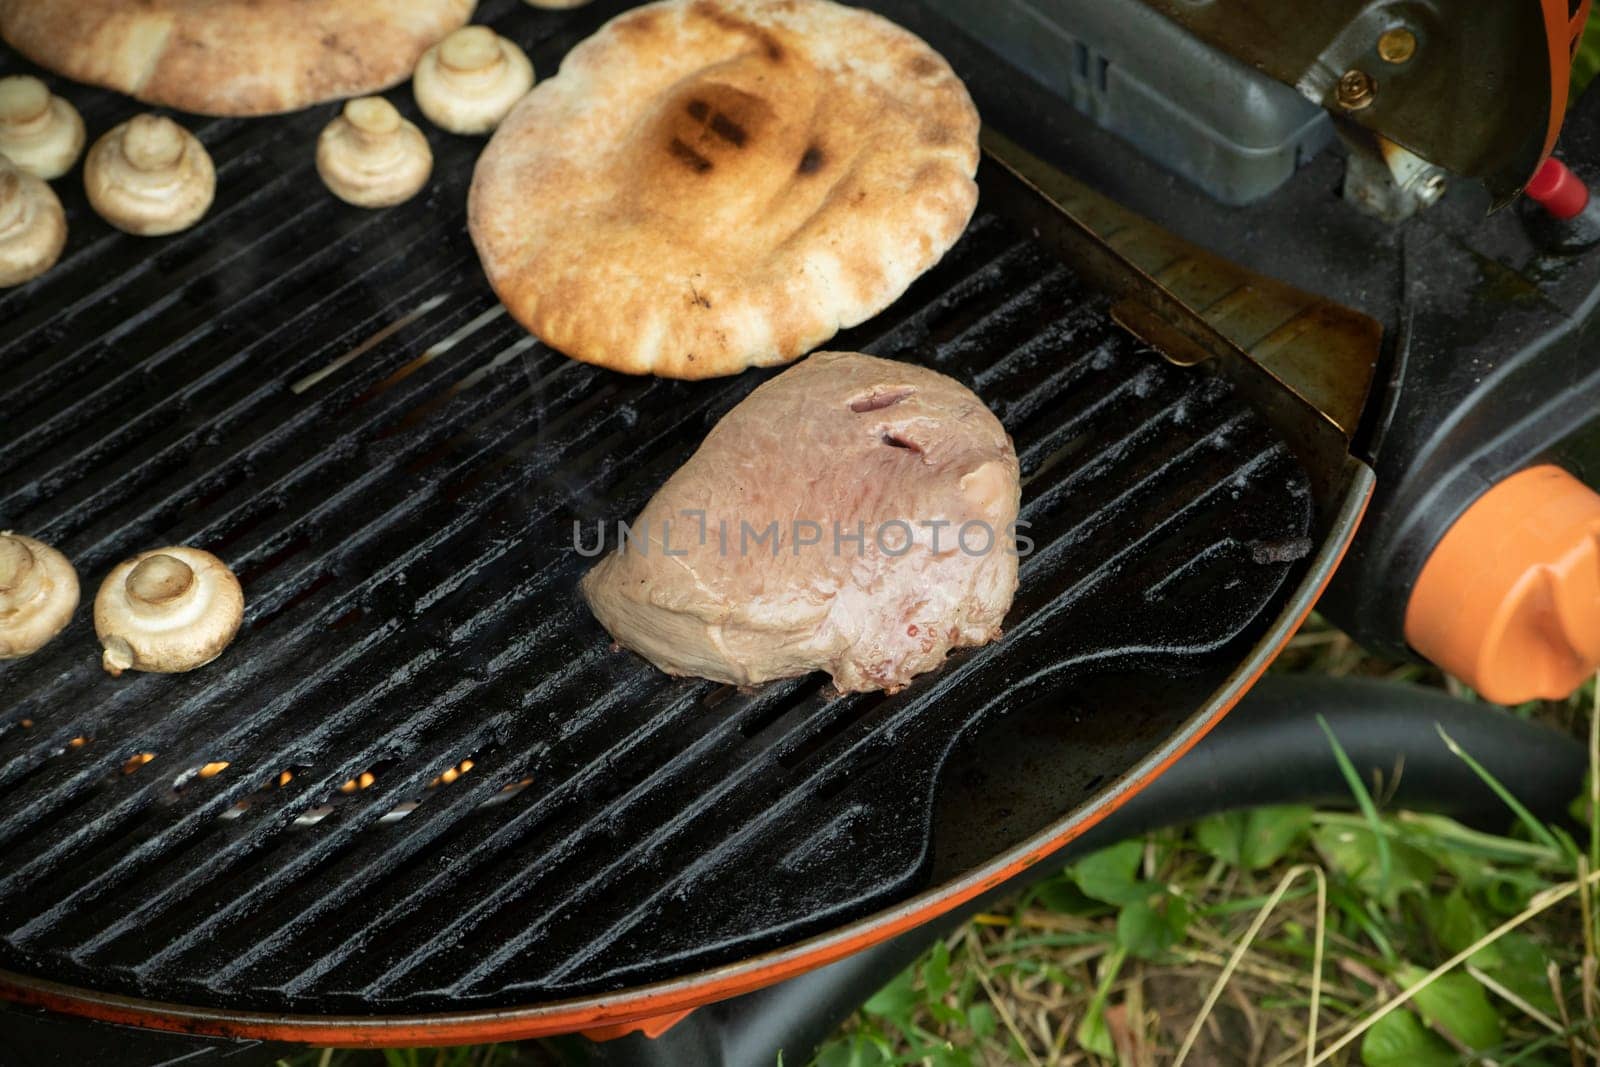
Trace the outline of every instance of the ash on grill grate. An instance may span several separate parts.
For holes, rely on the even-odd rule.
[[[1228,672],[1298,573],[1283,551],[1310,531],[1310,491],[1291,455],[1223,382],[1171,366],[1111,325],[1101,300],[988,209],[945,261],[891,310],[830,345],[925,361],[975,388],[1014,434],[1025,477],[1024,516],[1035,544],[1005,638],[894,696],[831,697],[819,675],[743,693],[665,677],[609,645],[574,590],[587,561],[571,549],[573,520],[630,518],[721,415],[768,375],[693,384],[621,377],[572,362],[526,338],[497,308],[471,256],[460,213],[474,146],[443,138],[427,200],[378,216],[342,209],[307,177],[320,111],[279,121],[202,126],[224,178],[216,214],[197,232],[154,245],[111,236],[69,195],[74,237],[65,264],[26,300],[0,296],[8,446],[0,454],[0,521],[65,549],[91,587],[117,558],[157,543],[195,543],[226,557],[247,585],[247,625],[224,658],[193,675],[109,679],[99,671],[87,612],[39,656],[0,667],[0,967],[165,999],[318,1012],[515,1003],[680,974],[770,947],[869,911],[947,877],[948,835],[979,833],[990,855],[1040,828],[1036,823],[955,829],[939,772],[962,738],[1059,724],[1059,697],[1114,678],[1152,678],[1194,704]],[[599,16],[550,21],[503,3],[485,14],[526,44],[540,25],[560,28],[533,50],[543,70]],[[87,110],[106,123],[123,107],[95,97]],[[1057,817],[1094,788],[1066,785]],[[1101,718],[1125,715],[1111,686]],[[1114,776],[1138,753],[1108,759]]]

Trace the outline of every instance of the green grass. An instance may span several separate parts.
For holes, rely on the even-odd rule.
[[[1364,783],[1351,771],[1348,782],[1360,814],[1282,808],[1227,815],[1113,847],[1077,863],[941,943],[872,998],[816,1059],[817,1067],[1168,1064],[1194,1028],[1189,1064],[1303,1064],[1312,994],[1317,993],[1319,1049],[1366,1029],[1328,1062],[1369,1067],[1427,1067],[1459,1064],[1578,1065],[1600,1061],[1600,905],[1591,889],[1600,861],[1600,816],[1586,798],[1575,798],[1575,812],[1590,828],[1581,847],[1508,801],[1505,835],[1481,834],[1447,819],[1383,810],[1382,783]],[[442,1050],[306,1054],[290,1067],[535,1067],[555,1062],[546,1048],[530,1044]],[[1368,658],[1337,630],[1316,623],[1295,638],[1278,669],[1381,676],[1463,690],[1426,668]],[[1593,682],[1570,701],[1516,709],[1585,737],[1593,724]],[[1591,21],[1574,69],[1574,94],[1600,71],[1600,17]],[[1377,1014],[1439,965],[1471,949],[1464,960],[1373,1022]],[[1283,894],[1248,945],[1240,940],[1278,888]],[[1319,918],[1327,930],[1320,982],[1312,982]],[[1202,1018],[1204,1000],[1235,955],[1222,995]],[[1324,871],[1325,902],[1305,876],[1283,888],[1289,874]],[[1563,886],[1571,895],[1524,919]]]

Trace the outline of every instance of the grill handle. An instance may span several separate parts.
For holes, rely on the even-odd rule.
[[[1389,783],[1404,760],[1389,807],[1448,815],[1476,828],[1503,830],[1513,818],[1503,804],[1460,759],[1450,754],[1436,728],[1441,726],[1539,817],[1559,818],[1580,790],[1587,759],[1583,746],[1568,736],[1486,705],[1463,702],[1432,690],[1370,680],[1275,676],[1263,679],[1193,751],[1097,826],[1028,872],[928,924],[821,969],[759,991],[699,1009],[654,1040],[633,1035],[600,1045],[567,1038],[562,1050],[572,1062],[607,1067],[652,1067],[691,1063],[715,1067],[771,1067],[782,1049],[785,1063],[803,1064],[855,1009],[939,939],[946,937],[974,914],[1052,874],[1072,859],[1132,836],[1208,814],[1263,805],[1302,803],[1325,807],[1351,807],[1352,800],[1316,716],[1321,713],[1365,780],[1380,772]]]

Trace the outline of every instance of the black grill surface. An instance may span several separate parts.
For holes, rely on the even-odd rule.
[[[85,600],[70,628],[34,658],[0,666],[0,967],[100,988],[192,1003],[319,1013],[514,1004],[671,977],[791,941],[925,889],[1060,817],[1142,756],[1228,673],[1298,576],[1312,522],[1307,479],[1286,449],[1221,381],[1171,366],[1112,325],[1101,302],[986,202],[962,243],[892,309],[829,346],[925,362],[975,388],[1013,433],[1025,475],[1024,514],[1035,542],[1005,638],[893,696],[833,697],[821,675],[744,691],[666,677],[610,644],[577,597],[573,523],[630,518],[721,416],[769,373],[695,384],[623,377],[573,362],[531,340],[499,310],[463,229],[465,192],[478,143],[430,131],[439,166],[424,197],[381,214],[343,207],[316,181],[311,149],[332,107],[281,120],[190,122],[218,161],[219,200],[199,228],[166,240],[117,236],[87,210],[76,173],[60,183],[73,234],[64,261],[42,281],[0,297],[0,524],[57,544],[79,568]],[[136,550],[189,543],[221,554],[243,579],[248,614],[237,643],[217,662],[187,676],[103,675],[87,606],[107,569]],[[529,47],[542,73],[618,4],[554,16],[503,0],[481,15]],[[1063,754],[1003,784],[985,779],[985,747]],[[69,88],[95,136],[135,110],[115,96]]]

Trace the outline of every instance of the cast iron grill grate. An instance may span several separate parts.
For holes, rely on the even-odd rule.
[[[960,245],[892,309],[829,346],[923,360],[976,388],[1014,434],[1026,478],[1023,509],[1035,544],[1005,639],[894,696],[831,697],[817,676],[743,692],[663,676],[609,644],[577,598],[573,522],[631,518],[717,419],[768,374],[697,384],[626,378],[572,362],[527,338],[495,305],[464,233],[463,202],[476,144],[433,134],[438,170],[424,198],[375,215],[339,206],[315,181],[309,149],[330,108],[287,119],[199,124],[222,180],[216,210],[196,231],[157,243],[113,236],[63,183],[73,235],[64,263],[37,285],[0,296],[0,523],[59,545],[78,566],[87,602],[110,565],[142,547],[189,542],[222,554],[246,584],[247,623],[220,661],[188,676],[103,676],[87,609],[40,655],[0,667],[0,967],[161,999],[323,1013],[518,1003],[668,977],[761,951],[868,912],[949,876],[929,858],[942,825],[940,766],[976,724],[1047,717],[1064,686],[1121,672],[1163,680],[1198,699],[1227,673],[1290,587],[1311,526],[1310,491],[1291,454],[1221,381],[1171,366],[1113,326],[1102,302],[987,203]],[[557,17],[489,3],[482,16],[527,45],[544,71],[616,4]],[[127,102],[74,89],[93,132],[132,112]],[[1038,827],[991,826],[995,852]]]

